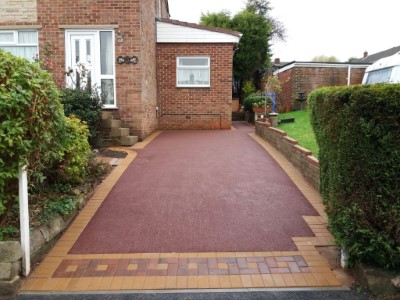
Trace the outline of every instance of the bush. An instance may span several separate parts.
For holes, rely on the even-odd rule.
[[[95,145],[98,136],[100,131],[101,121],[101,115],[102,103],[94,89],[93,91],[82,89],[74,89],[66,88],[61,91],[61,101],[64,107],[64,111],[66,116],[74,115],[83,121],[87,123],[90,132],[89,141],[91,145]]]
[[[26,60],[12,55],[0,49],[0,217],[0,224],[6,211],[10,209],[18,194],[18,171],[21,166],[28,165],[29,183],[35,185],[44,180],[43,171],[55,160],[60,160],[63,154],[59,141],[59,132],[63,132],[65,125],[64,114],[59,98],[59,92],[50,75],[40,68],[39,64],[31,63]]]
[[[53,170],[57,170],[55,179],[53,173],[53,181],[60,182],[77,183],[81,183],[87,174],[88,156],[90,152],[90,146],[88,142],[89,131],[86,124],[82,123],[78,118],[73,115],[66,117],[66,127],[63,133],[62,143],[63,155],[61,159],[55,162]]]
[[[254,83],[251,81],[245,81],[243,86],[242,91],[244,99],[246,99],[248,97],[252,94],[256,92],[256,89]]]
[[[311,120],[320,150],[319,154],[321,173],[321,191],[326,205],[330,228],[338,243],[348,250],[351,261],[360,261],[386,268],[400,267],[400,122],[400,85],[385,85],[379,84],[348,87],[338,87],[324,88],[314,91],[309,97]]]
[[[251,112],[253,107],[265,107],[265,97],[260,95],[254,94],[246,98],[243,104],[244,106],[244,110],[247,111]],[[272,101],[268,96],[267,101],[267,107],[272,105]]]

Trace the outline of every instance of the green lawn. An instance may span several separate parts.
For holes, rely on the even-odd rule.
[[[310,123],[309,115],[307,110],[301,110],[303,111],[298,111],[279,114],[279,119],[294,117],[296,122],[292,123],[281,123],[278,128],[286,132],[288,136],[298,141],[300,146],[306,148],[312,152],[314,156],[318,158],[318,154],[319,150],[318,146],[316,142],[315,136]]]

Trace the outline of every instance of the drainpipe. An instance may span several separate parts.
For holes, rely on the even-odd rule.
[[[349,86],[351,82],[350,78],[351,80],[351,66],[349,63],[348,68],[347,83],[348,87]]]

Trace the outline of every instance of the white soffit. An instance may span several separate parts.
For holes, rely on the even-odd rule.
[[[207,30],[189,27],[185,26],[172,24],[160,21],[157,21],[157,42],[160,43],[239,43],[240,37],[224,33]]]

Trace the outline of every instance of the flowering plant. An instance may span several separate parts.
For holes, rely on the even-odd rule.
[[[46,43],[46,44],[43,49],[43,54],[44,52],[43,58],[39,57],[39,53],[36,53],[35,57],[33,57],[34,62],[38,63],[42,69],[48,71],[52,71],[53,69],[53,64],[50,60],[49,58],[50,56],[53,52],[52,52],[50,43]]]
[[[89,71],[86,67],[84,63],[80,62],[78,62],[75,66],[74,68],[68,66],[68,70],[64,74],[69,78],[68,83],[68,84],[71,88],[82,89],[91,89],[91,84],[90,80]]]

